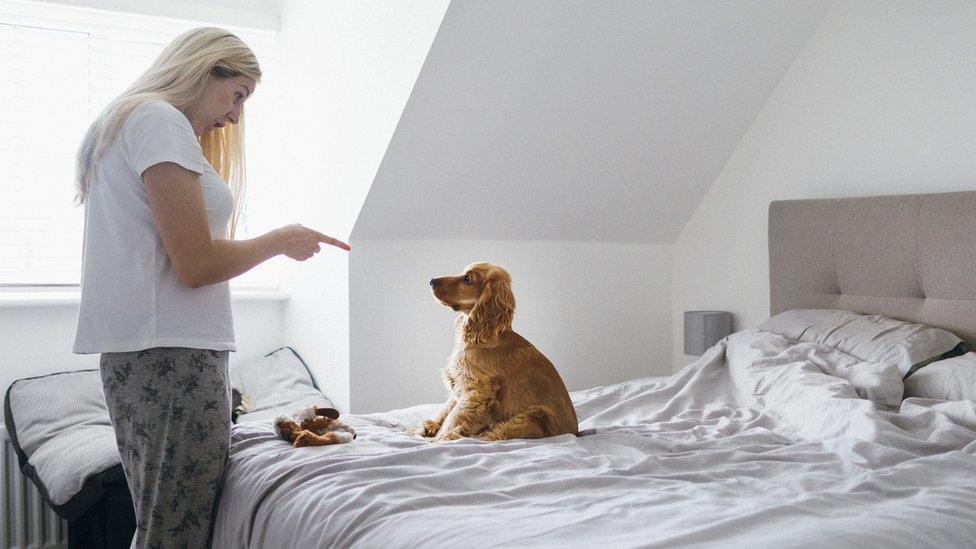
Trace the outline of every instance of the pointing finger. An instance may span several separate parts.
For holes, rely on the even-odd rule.
[[[319,242],[320,242],[343,249],[348,251],[352,249],[348,244],[339,240],[324,234],[316,232],[317,237]]]

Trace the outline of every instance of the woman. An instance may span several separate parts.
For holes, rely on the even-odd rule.
[[[105,109],[87,132],[78,153],[77,200],[86,206],[81,302],[74,353],[101,353],[100,366],[104,391],[137,518],[136,547],[207,547],[229,449],[230,403],[227,368],[229,351],[235,350],[228,280],[279,254],[303,261],[319,251],[322,243],[349,250],[349,245],[296,223],[248,240],[230,240],[240,211],[244,179],[242,107],[260,81],[261,70],[251,50],[236,36],[218,28],[198,28],[178,36],[140,78]]]

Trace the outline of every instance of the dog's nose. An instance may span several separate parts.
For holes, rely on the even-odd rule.
[[[439,280],[435,278],[431,278],[429,281],[429,283],[431,287],[435,287],[439,284]]]

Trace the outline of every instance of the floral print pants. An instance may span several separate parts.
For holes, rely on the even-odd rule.
[[[231,422],[228,352],[185,348],[162,347],[133,352],[105,353],[101,355],[100,368],[104,391],[120,454],[122,464],[134,504],[137,526],[133,548],[208,548],[229,450]]]

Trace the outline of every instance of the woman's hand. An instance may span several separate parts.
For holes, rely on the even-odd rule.
[[[324,243],[347,251],[351,249],[348,244],[329,236],[298,224],[292,224],[279,228],[274,231],[278,237],[281,253],[295,260],[304,261],[320,251],[320,244]]]

